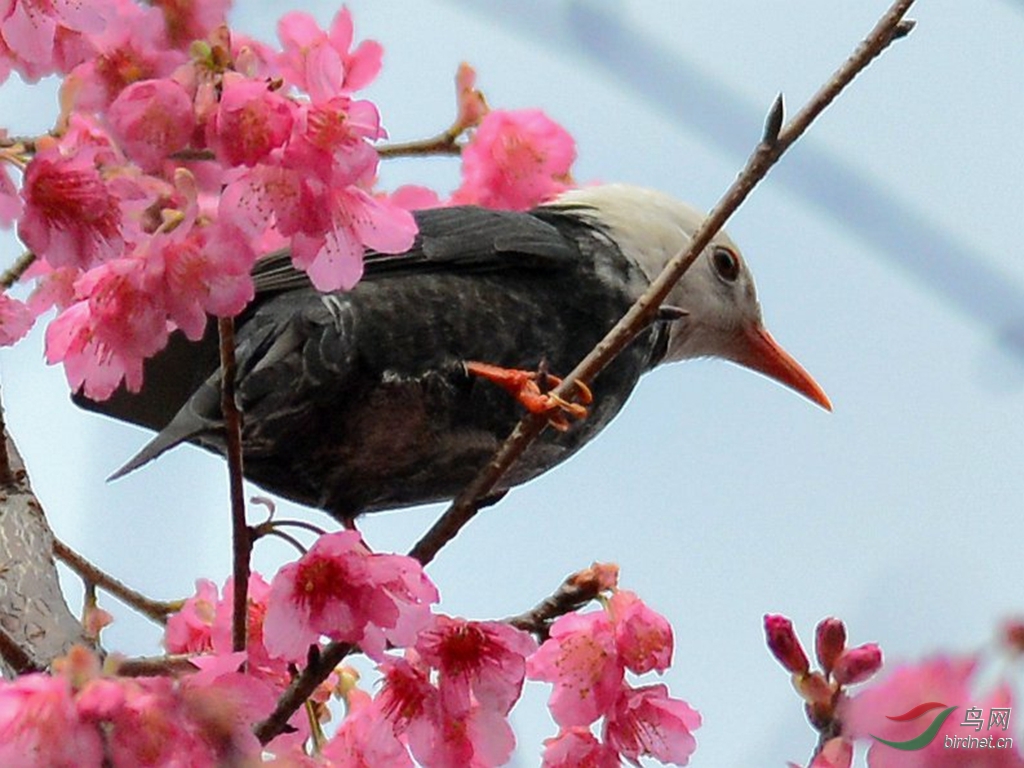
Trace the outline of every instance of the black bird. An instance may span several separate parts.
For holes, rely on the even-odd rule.
[[[605,335],[700,224],[703,215],[661,193],[629,186],[607,185],[573,191],[528,212],[493,211],[470,206],[418,211],[419,234],[413,247],[402,255],[365,254],[365,278],[350,292],[319,293],[282,253],[260,262],[256,270],[257,298],[237,323],[237,398],[244,415],[243,442],[245,474],[253,482],[285,498],[323,509],[344,522],[362,513],[451,499],[473,478],[524,413],[521,404],[485,376],[490,367],[566,374]],[[588,415],[563,431],[547,430],[502,482],[502,490],[532,479],[569,457],[598,433],[619,412],[641,375],[662,363],[704,356],[720,357],[766,374],[830,410],[825,392],[764,330],[753,280],[734,242],[721,232],[671,293],[665,312],[592,382],[593,402]],[[216,332],[212,322],[204,339],[193,344],[176,333],[165,351],[147,363],[143,391],[135,396],[121,391],[103,403],[75,397],[82,406],[160,431],[115,477],[130,472],[182,441],[224,453]],[[564,416],[552,414],[553,424],[567,427]]]

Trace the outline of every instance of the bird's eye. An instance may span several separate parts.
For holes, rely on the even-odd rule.
[[[720,277],[729,282],[735,281],[739,275],[740,271],[740,263],[738,255],[728,248],[724,247],[716,247],[712,254],[713,263],[716,270]]]

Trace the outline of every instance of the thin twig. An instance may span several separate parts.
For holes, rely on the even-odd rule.
[[[7,290],[13,286],[36,260],[36,256],[32,251],[27,251],[18,258],[11,267],[4,271],[0,276],[0,289]]]
[[[452,127],[432,138],[408,142],[379,145],[376,148],[378,155],[383,158],[389,158],[434,155],[451,155],[456,156],[461,154],[461,145],[456,141],[463,132],[463,128],[458,126]]]
[[[181,609],[181,601],[163,602],[153,600],[126,585],[122,582],[106,573],[55,537],[53,545],[54,556],[64,563],[86,581],[96,585],[160,625],[166,624],[168,615]]]
[[[577,382],[588,383],[647,326],[670,291],[729,218],[782,155],[805,131],[814,120],[858,74],[894,40],[906,35],[908,27],[900,21],[915,0],[897,0],[854,52],[790,122],[779,130],[781,101],[777,99],[766,124],[765,137],[757,146],[740,174],[694,234],[688,247],[670,260],[661,273],[625,315],[554,391],[554,395],[570,400],[577,390]],[[530,414],[522,419],[494,456],[408,554],[424,564],[429,563],[477,512],[482,500],[492,494],[500,481],[543,430],[546,423],[544,417]]]
[[[162,656],[150,657],[125,658],[116,660],[113,664],[113,674],[129,677],[174,676],[197,672],[198,668],[192,661],[193,656],[189,654],[171,654]]]
[[[252,546],[250,529],[247,524],[243,483],[243,464],[241,440],[242,418],[235,397],[236,368],[234,329],[234,320],[230,317],[218,319],[218,326],[220,343],[221,387],[221,404],[225,430],[231,504],[233,549],[233,573],[232,646],[234,651],[244,651],[247,646],[248,608],[248,584],[250,572],[250,559]]]
[[[577,610],[601,595],[607,586],[598,578],[582,578],[588,571],[576,573],[565,580],[553,594],[543,600],[530,610],[515,616],[506,618],[501,621],[524,631],[535,634],[541,642],[547,639],[551,623],[560,616]]]
[[[286,730],[289,719],[315,691],[322,681],[326,679],[348,654],[354,649],[350,643],[334,641],[325,646],[317,653],[312,655],[303,671],[293,681],[278,701],[273,712],[264,720],[256,724],[253,730],[260,742],[264,745]]]

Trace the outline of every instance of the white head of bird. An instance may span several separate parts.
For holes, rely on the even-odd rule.
[[[716,357],[728,360],[761,373],[798,392],[825,409],[832,410],[830,400],[813,378],[774,340],[765,327],[753,277],[737,245],[724,230],[717,234],[672,290],[665,304],[685,310],[686,316],[672,325],[664,363],[700,357]],[[670,260],[687,247],[706,215],[662,192],[633,186],[614,184],[573,190],[562,195],[553,205],[570,209],[601,227],[617,245],[625,257],[637,265],[650,283]]]

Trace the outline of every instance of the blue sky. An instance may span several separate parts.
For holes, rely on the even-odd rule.
[[[703,361],[666,367],[645,378],[618,420],[579,456],[485,511],[430,567],[449,613],[480,618],[516,614],[553,590],[565,575],[598,560],[620,563],[623,583],[669,617],[678,635],[675,665],[665,680],[705,715],[693,765],[776,765],[807,759],[814,739],[788,681],[764,650],[760,624],[765,611],[789,614],[807,641],[818,619],[835,614],[847,621],[852,643],[878,641],[891,663],[932,653],[989,650],[999,620],[1022,611],[1019,521],[1024,495],[1024,266],[1020,246],[1024,232],[1024,6],[1019,2],[937,0],[914,8],[917,30],[868,69],[784,159],[728,226],[755,273],[768,327],[826,389],[836,408],[830,415],[757,375],[724,363]],[[542,107],[577,138],[579,181],[623,181],[656,187],[708,209],[737,174],[777,92],[795,111],[869,30],[887,4],[747,1],[582,3],[433,0],[414,4],[352,0],[356,31],[385,45],[385,70],[370,91],[395,141],[432,135],[452,120],[452,77],[462,59],[477,67],[480,85],[494,107]],[[43,365],[39,332],[0,358],[7,417],[57,535],[122,579],[159,598],[184,596],[199,575],[222,580],[230,570],[225,470],[220,460],[186,447],[114,485],[102,480],[148,439],[142,431],[73,409],[61,371]],[[51,88],[0,87],[0,112],[15,133],[46,129],[56,111]],[[361,527],[378,549],[406,550],[440,511],[434,507],[372,516]],[[447,192],[458,180],[454,160],[394,160],[381,174],[386,187],[415,181]],[[554,733],[538,686],[515,712],[520,765],[534,765],[540,740]],[[338,6],[320,2],[261,4],[241,0],[232,19],[242,30],[270,39],[276,14],[300,6],[327,23]],[[139,654],[157,653],[158,632],[120,610],[108,646]],[[291,553],[270,543],[257,552],[257,567],[269,573]],[[12,237],[5,237],[6,260],[21,252]]]

